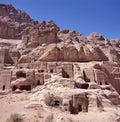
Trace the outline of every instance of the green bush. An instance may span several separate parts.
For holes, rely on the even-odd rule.
[[[52,96],[49,92],[47,96],[46,95],[44,102],[45,100],[45,104],[49,106],[53,106],[55,104],[55,100],[53,96],[53,94]]]
[[[45,121],[46,122],[53,122],[54,117],[53,114],[49,114],[51,115],[48,115]]]
[[[23,122],[23,119],[21,115],[17,113],[13,113],[13,115],[12,113],[9,119],[8,118],[6,122]]]

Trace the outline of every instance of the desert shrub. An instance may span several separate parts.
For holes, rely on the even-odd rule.
[[[48,94],[45,98],[44,100],[46,105],[51,106],[53,106],[55,104],[55,100],[53,96],[53,94],[52,96],[49,92]]]
[[[48,115],[45,121],[46,122],[53,122],[54,117],[53,114],[49,114],[51,115]]]
[[[8,118],[6,122],[23,122],[23,119],[21,115],[17,113],[13,113],[13,115],[12,113],[9,119]]]

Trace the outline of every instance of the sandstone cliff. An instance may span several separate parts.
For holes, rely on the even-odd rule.
[[[106,39],[100,34],[95,32],[90,34],[88,37],[86,37],[81,34],[76,32],[77,31],[64,30],[60,30],[57,26],[53,21],[47,22],[43,21],[42,23],[36,25],[30,26],[32,27],[26,28],[23,32],[23,37],[22,35],[23,43],[22,47],[24,47],[23,50],[22,54],[26,54],[24,52],[24,50],[32,50],[28,52],[26,56],[30,56],[31,57],[37,61],[61,61],[76,62],[80,62],[99,61],[109,61],[118,62],[119,64],[120,55],[120,51],[119,46],[120,40],[116,40]],[[31,54],[35,53],[36,51],[36,55],[34,56]],[[21,62],[22,59],[21,58],[19,62]]]
[[[23,29],[31,25],[33,24],[31,23],[35,23],[30,17],[30,16],[24,12],[20,10],[17,10],[11,5],[0,4],[0,36],[1,38],[16,39],[20,39],[21,37],[21,33]]]

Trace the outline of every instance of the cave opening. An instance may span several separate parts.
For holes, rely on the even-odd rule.
[[[55,100],[54,103],[55,106],[59,106],[60,105],[60,101],[59,100]]]
[[[79,105],[78,107],[78,111],[81,112],[82,110],[82,105]]]
[[[63,78],[70,78],[69,74],[63,69],[62,70],[62,74]]]
[[[90,80],[87,76],[84,70],[83,73],[83,77],[85,81],[86,82],[90,82]]]
[[[53,73],[53,69],[52,70],[51,68],[50,73]]]
[[[37,85],[40,85],[40,80],[37,80]]]
[[[5,85],[3,85],[2,90],[5,90]]]
[[[43,70],[38,70],[39,73],[43,73],[45,71]]]
[[[26,73],[22,72],[17,72],[16,75],[17,78],[26,78]]]
[[[102,82],[100,82],[100,85],[102,85]]]
[[[12,87],[12,91],[15,91],[17,88],[15,85]]]

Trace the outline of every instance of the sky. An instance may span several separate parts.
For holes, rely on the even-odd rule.
[[[101,34],[106,38],[120,38],[120,0],[0,0],[0,3],[12,4],[16,9],[19,9],[24,11],[30,15],[30,17],[40,22],[44,20],[47,21],[52,20],[62,29],[66,29],[75,30],[80,33],[84,35],[84,36],[88,36],[89,34],[93,32],[97,32]]]

